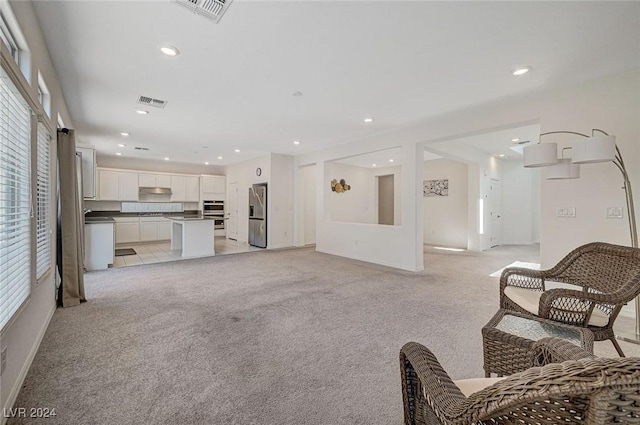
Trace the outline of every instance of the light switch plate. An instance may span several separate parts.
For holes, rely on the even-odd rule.
[[[623,211],[622,207],[607,207],[606,210],[606,218],[611,219],[622,219],[623,217]]]

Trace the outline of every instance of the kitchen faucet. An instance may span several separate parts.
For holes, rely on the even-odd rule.
[[[87,215],[85,214],[89,213],[93,211],[90,209],[85,209],[84,211],[84,215]]]

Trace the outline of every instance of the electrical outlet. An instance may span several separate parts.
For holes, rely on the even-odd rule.
[[[0,374],[1,376],[4,372],[6,368],[7,348],[6,346],[0,353]]]
[[[576,208],[574,207],[566,207],[562,208],[558,208],[557,211],[556,215],[557,217],[568,218],[575,218],[576,216]]]

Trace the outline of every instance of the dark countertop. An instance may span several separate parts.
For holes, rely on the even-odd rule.
[[[165,217],[171,220],[178,221],[187,221],[206,220],[213,220],[216,218],[214,217],[209,216],[193,215],[185,215],[181,216],[175,216]]]
[[[85,221],[84,219],[85,224],[98,224],[111,223],[115,223],[115,220],[111,217],[85,217]]]
[[[85,217],[85,221],[88,219],[104,217],[108,218],[119,217],[158,217],[162,218],[179,217],[200,217],[200,211],[196,210],[188,210],[183,212],[152,213],[125,213],[118,211],[94,211],[87,213]]]

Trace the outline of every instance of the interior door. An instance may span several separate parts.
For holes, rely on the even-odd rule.
[[[491,210],[490,214],[491,220],[491,247],[502,245],[502,191],[500,181],[495,179],[491,179],[490,194],[490,202]]]
[[[238,183],[234,182],[228,184],[228,193],[227,222],[227,238],[237,240],[238,236]]]

